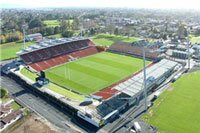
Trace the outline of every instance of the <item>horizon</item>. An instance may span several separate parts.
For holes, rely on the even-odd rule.
[[[128,0],[123,1],[113,0],[108,0],[110,1],[104,0],[79,0],[75,0],[71,1],[67,0],[42,0],[44,1],[36,0],[32,1],[22,0],[16,0],[18,1],[12,0],[1,0],[0,4],[1,6],[1,8],[31,8],[29,9],[36,8],[123,8],[150,9],[175,9],[180,10],[178,9],[187,10],[200,10],[199,5],[200,5],[200,1],[196,0],[184,0],[186,1],[178,0],[161,0],[163,1],[157,0],[142,0],[138,1]]]

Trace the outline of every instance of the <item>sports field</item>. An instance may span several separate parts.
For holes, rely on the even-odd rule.
[[[4,60],[12,58],[16,58],[16,52],[20,51],[23,47],[23,42],[10,42],[12,43],[7,43],[0,45],[0,60]],[[29,46],[35,44],[34,42],[26,42],[26,46]]]
[[[51,69],[46,70],[47,79],[48,78],[52,81],[57,83],[68,88],[79,92],[83,94],[90,94],[97,91],[102,89],[131,75],[135,72],[141,69],[143,65],[143,63],[141,59],[130,57],[122,55],[105,52],[101,53],[90,56],[71,62],[65,64]]]
[[[46,27],[53,27],[60,26],[60,22],[57,20],[46,20],[42,22],[48,26]],[[73,19],[70,19],[69,22],[71,25],[73,21]],[[67,21],[67,20],[66,19],[66,21]]]
[[[97,45],[105,46],[109,46],[113,44],[114,42],[121,41],[126,42],[130,42],[130,43],[138,40],[140,38],[134,37],[122,36],[118,35],[102,34],[97,34],[99,35],[95,35],[92,39],[93,42]]]
[[[200,71],[196,72],[194,72],[186,75],[177,80],[172,86],[161,95],[152,108],[148,111],[147,115],[144,116],[144,119],[149,123],[157,127],[161,133],[198,133],[200,130],[200,77]]]

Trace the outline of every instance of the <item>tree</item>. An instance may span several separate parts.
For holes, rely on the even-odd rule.
[[[67,30],[69,30],[70,27],[68,25],[66,21],[67,20],[61,20],[60,24],[60,28],[61,32],[63,32]]]
[[[7,96],[7,91],[4,89],[0,88],[0,95],[1,93],[0,98],[5,98],[3,97]]]
[[[200,36],[200,28],[199,28],[195,30],[194,35],[198,36],[199,34]]]
[[[113,34],[114,30],[114,25],[110,24],[111,25],[108,25],[107,29],[108,27],[108,31],[110,35]]]
[[[38,27],[42,27],[43,25],[42,21],[38,18],[34,18],[36,19],[32,19],[29,23],[30,24],[28,24],[30,29],[33,28]]]
[[[94,28],[92,28],[88,31],[90,31],[90,35],[94,35],[95,33],[95,32]]]
[[[6,43],[6,39],[4,35],[1,35],[0,38],[0,42],[1,44]]]
[[[184,36],[187,37],[188,37],[188,32],[186,28],[184,30]]]
[[[124,29],[125,31],[125,35],[128,36],[129,39],[130,35],[131,27],[127,25],[127,27],[126,25]]]
[[[180,40],[181,39],[182,39],[188,36],[187,30],[184,24],[180,23],[179,24],[179,25],[178,29],[177,34]]]
[[[17,24],[13,21],[10,21],[9,19],[9,21],[5,23],[6,27],[10,30],[14,29],[18,29],[19,28]]]
[[[68,29],[71,29],[71,25],[70,20],[67,20],[67,25]]]
[[[46,30],[46,35],[53,35],[54,33],[54,28],[52,27],[47,27]]]
[[[56,34],[60,33],[60,27],[58,26],[57,25],[54,29],[54,34]]]
[[[79,22],[78,18],[75,18],[72,23],[72,29],[74,30],[78,30],[79,28]]]
[[[62,32],[62,36],[65,37],[72,37],[74,33],[73,31],[66,30]]]
[[[46,33],[46,27],[40,27],[39,30],[39,32],[43,35],[47,34]],[[36,32],[35,31],[35,33],[36,33]]]
[[[162,39],[167,40],[167,36],[168,35],[164,34],[162,35]]]
[[[119,35],[119,29],[117,28],[115,28],[114,33],[115,35]]]
[[[17,31],[18,32],[14,32],[6,34],[6,36],[5,37],[7,42],[12,42],[17,41],[23,39],[23,36],[21,32]]]

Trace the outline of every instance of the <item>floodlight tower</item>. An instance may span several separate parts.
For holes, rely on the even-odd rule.
[[[188,38],[187,39],[187,48],[188,60],[188,69],[190,69],[190,53],[189,48],[190,42]]]
[[[81,26],[81,38],[83,35],[83,28]]]
[[[82,38],[83,34],[83,21],[81,21],[80,28],[80,35]]]
[[[147,94],[146,81],[146,62],[145,51],[145,47],[143,44],[143,73],[144,77],[143,82],[143,86],[145,101],[145,111],[147,111]]]
[[[28,25],[24,23],[22,26],[24,39],[23,40],[23,48],[21,49],[25,49],[25,31],[28,27]]]

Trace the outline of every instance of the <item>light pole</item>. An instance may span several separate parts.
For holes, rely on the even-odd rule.
[[[190,43],[188,38],[187,41],[187,50],[188,54],[187,52],[188,56],[188,69],[190,69],[190,56],[189,45]]]
[[[24,23],[22,26],[24,39],[23,40],[23,48],[21,49],[25,49],[25,29],[29,28],[28,27],[27,24]]]
[[[145,101],[145,112],[147,109],[147,96],[146,83],[146,62],[145,51],[145,47],[143,44],[143,68],[144,66],[143,71],[143,75],[144,77],[143,82],[143,86]]]

